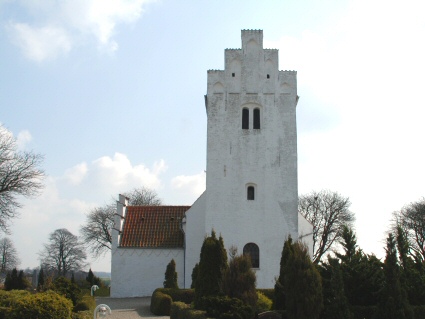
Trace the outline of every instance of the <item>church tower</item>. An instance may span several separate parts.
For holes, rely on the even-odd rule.
[[[270,288],[274,286],[275,278],[279,273],[281,252],[285,240],[290,234],[294,239],[298,239],[298,212],[296,107],[298,99],[297,90],[296,71],[278,71],[278,49],[263,49],[263,30],[242,30],[242,49],[225,49],[225,70],[208,70],[208,86],[205,98],[208,124],[207,129],[207,156],[206,191],[192,207],[195,212],[197,205],[204,207],[204,214],[195,218],[196,222],[189,222],[192,209],[187,213],[187,260],[186,275],[187,281],[195,262],[199,262],[199,252],[203,237],[213,229],[223,237],[226,249],[235,245],[240,253],[249,253],[257,276],[257,288]],[[197,227],[202,235],[201,243],[191,243],[191,227]],[[195,257],[189,257],[188,252],[195,253]]]

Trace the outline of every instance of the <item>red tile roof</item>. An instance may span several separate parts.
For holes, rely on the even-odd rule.
[[[121,237],[120,247],[162,248],[174,248],[183,247],[184,243],[184,235],[181,229],[181,221],[185,213],[191,206],[128,206],[124,221],[123,230]]]

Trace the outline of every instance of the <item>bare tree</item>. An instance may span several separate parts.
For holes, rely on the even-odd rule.
[[[144,187],[140,187],[142,188],[135,188],[129,192],[124,193],[125,196],[129,198],[129,205],[134,206],[157,206],[162,205],[162,201],[158,196],[157,192],[154,190]]]
[[[400,227],[406,235],[408,241],[409,247],[409,255],[414,258],[418,258],[422,261],[425,261],[425,198],[422,198],[421,200],[411,203],[403,207],[400,211],[394,212],[393,217],[393,226],[392,224],[393,231]]]
[[[84,250],[84,245],[79,241],[77,236],[74,235],[66,229],[58,229],[51,233],[49,237],[49,243],[44,245],[44,249],[40,254],[41,263],[44,269],[53,270],[60,276],[65,276],[70,271],[81,270],[85,265],[86,254]]]
[[[106,205],[102,207],[97,207],[93,209],[87,214],[86,219],[86,224],[81,227],[80,233],[86,246],[89,250],[92,255],[98,257],[107,252],[111,250],[112,237],[111,236],[111,231],[114,225],[114,215],[116,211],[116,206],[112,204],[110,205]]]
[[[318,263],[322,257],[341,237],[342,231],[344,225],[351,227],[355,219],[354,213],[349,210],[351,204],[348,197],[347,199],[336,192],[332,192],[328,190],[323,190],[319,192],[314,191],[309,194],[299,196],[298,210],[313,226],[313,254],[312,258],[314,263]]]
[[[18,266],[20,262],[17,251],[13,244],[13,243],[9,238],[5,237],[5,238],[0,239],[0,273],[5,273],[12,270],[12,269],[17,267]]]
[[[101,207],[97,207],[91,210],[87,215],[86,220],[86,224],[81,227],[80,232],[86,246],[94,257],[98,257],[111,250],[112,237],[111,236],[111,231],[114,225],[114,215],[116,211],[116,204],[110,204]],[[125,196],[129,198],[129,204],[133,206],[158,206],[162,204],[162,200],[160,199],[155,191],[145,187],[140,188],[136,188],[129,192],[125,193]]]
[[[0,125],[0,230],[8,233],[8,222],[12,219],[18,216],[17,208],[21,207],[17,199],[18,196],[30,197],[38,194],[43,187],[42,182],[44,175],[44,171],[39,168],[43,160],[43,155],[27,152],[19,152],[17,146],[16,140],[13,136],[7,129]]]

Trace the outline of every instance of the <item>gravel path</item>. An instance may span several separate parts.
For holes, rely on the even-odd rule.
[[[111,308],[112,314],[105,318],[112,319],[137,319],[141,318],[150,319],[156,318],[157,319],[169,319],[169,316],[156,316],[151,313],[149,309],[150,305],[150,297],[126,298],[118,298],[100,297],[96,297],[96,305],[105,304]]]

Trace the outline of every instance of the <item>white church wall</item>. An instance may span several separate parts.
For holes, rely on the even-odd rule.
[[[146,296],[151,296],[155,289],[163,287],[163,282],[165,278],[165,274],[166,268],[169,262],[174,259],[176,263],[176,270],[178,274],[178,281],[179,287],[184,287],[184,253],[183,249],[141,249],[119,248],[112,252],[111,281],[111,297],[116,298],[120,298]]]
[[[200,256],[200,252],[206,232],[205,227],[205,215],[206,195],[205,191],[197,200],[192,206],[185,214],[186,222],[184,226],[185,234],[185,258],[186,262],[185,269],[185,288],[190,288],[192,281],[191,275],[194,267],[199,261]]]

